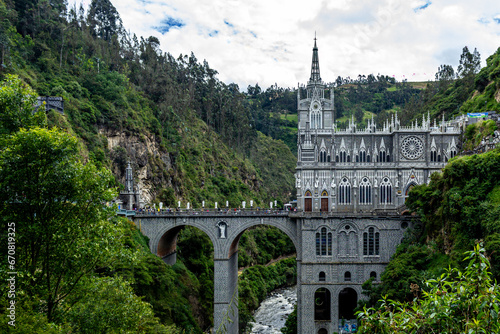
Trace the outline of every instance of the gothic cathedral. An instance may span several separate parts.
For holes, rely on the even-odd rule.
[[[323,82],[320,75],[318,51],[315,38],[312,60],[311,75],[306,86],[299,86],[297,95],[298,121],[298,158],[296,170],[297,206],[297,232],[301,257],[297,257],[298,284],[297,291],[299,301],[297,313],[298,333],[331,334],[335,332],[355,332],[357,327],[354,311],[359,299],[363,298],[361,285],[370,278],[376,283],[404,236],[406,229],[412,225],[411,217],[403,215],[405,199],[413,186],[429,182],[432,173],[440,171],[449,159],[457,154],[460,128],[443,120],[432,125],[429,116],[409,126],[401,126],[396,114],[381,127],[377,127],[372,117],[365,128],[358,128],[354,121],[350,121],[346,129],[336,127],[334,104],[334,90]]]

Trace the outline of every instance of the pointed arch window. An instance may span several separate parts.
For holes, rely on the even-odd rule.
[[[339,204],[345,205],[350,204],[351,204],[351,186],[349,181],[345,176],[339,184],[339,192],[338,196],[339,200]]]
[[[365,150],[363,148],[356,157],[356,162],[364,163],[367,162],[367,155]],[[369,156],[368,157],[369,159]]]
[[[340,157],[339,159],[341,163],[350,162],[350,157],[343,148],[340,152]]]
[[[326,150],[322,149],[320,152],[319,159],[320,162],[322,163],[327,162],[327,154]]]
[[[383,204],[392,204],[392,185],[389,179],[390,178],[385,177],[381,183],[380,188],[380,203]]]
[[[437,162],[437,152],[435,148],[433,148],[432,147],[431,152],[430,158],[431,162]]]
[[[375,232],[375,228],[374,227],[370,227],[367,232],[363,232],[363,255],[379,255],[380,241],[380,236],[379,232]]]
[[[348,271],[346,271],[344,275],[344,281],[351,281],[351,273]]]
[[[381,151],[379,153],[378,161],[381,162],[390,162],[390,155],[387,153],[386,153],[385,149],[381,149]]]
[[[310,119],[311,129],[318,129],[322,128],[322,120],[321,113],[318,111],[312,111],[310,115]]]
[[[327,256],[327,255],[331,256],[332,254],[332,233],[330,232],[327,233],[327,230],[324,226],[320,231],[316,233],[316,255],[321,256]]]
[[[359,203],[362,204],[371,204],[372,200],[372,189],[371,184],[368,179],[367,177],[364,177],[360,183],[359,190],[359,195],[360,195],[359,199]]]

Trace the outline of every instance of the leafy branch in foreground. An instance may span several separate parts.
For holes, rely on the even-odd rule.
[[[477,244],[473,251],[468,251],[464,260],[469,262],[464,272],[454,268],[450,268],[437,279],[431,279],[423,282],[427,290],[420,291],[417,285],[411,286],[416,299],[409,303],[396,301],[383,298],[379,308],[365,308],[357,313],[361,323],[358,333],[496,333],[500,332],[499,312],[500,308],[500,288],[491,276],[489,260],[484,256],[485,251],[481,244]]]

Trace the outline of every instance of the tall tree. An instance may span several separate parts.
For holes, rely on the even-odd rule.
[[[475,48],[473,53],[470,52],[467,46],[465,46],[462,52],[457,70],[457,78],[463,78],[473,76],[480,71],[480,55],[476,48]]]
[[[95,34],[99,37],[109,42],[110,42],[113,36],[122,37],[124,32],[122,21],[117,10],[109,0],[92,0],[89,10],[88,17],[88,21]]]
[[[95,270],[97,266],[108,263],[115,250],[117,237],[112,237],[113,230],[107,219],[112,213],[105,203],[114,199],[113,178],[111,172],[97,168],[91,163],[83,164],[80,160],[77,138],[55,129],[49,130],[36,127],[28,130],[22,129],[9,137],[2,142],[3,149],[0,155],[0,185],[3,190],[0,195],[0,214],[5,221],[15,223],[18,272],[24,276],[22,287],[30,296],[38,296],[49,321],[57,319],[59,305],[76,289],[81,278]]]

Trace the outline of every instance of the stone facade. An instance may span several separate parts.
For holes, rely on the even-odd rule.
[[[361,130],[352,119],[346,129],[336,128],[333,87],[328,89],[319,74],[318,49],[315,42],[313,50],[313,61],[310,79],[306,85],[298,88],[297,102],[298,114],[298,160],[296,170],[297,205],[300,211],[328,211],[353,213],[395,209],[404,204],[409,190],[413,186],[429,182],[431,174],[442,169],[447,161],[458,153],[460,127],[454,123],[442,121],[438,125],[436,121],[432,124],[429,116],[423,118],[421,123],[416,122],[410,126],[401,126],[397,114],[381,128],[377,128],[373,119]]]
[[[333,333],[341,330],[354,331],[356,321],[352,311],[359,299],[363,298],[361,285],[372,276],[376,283],[411,223],[407,218],[398,215],[411,187],[430,182],[430,175],[442,169],[448,160],[459,152],[460,125],[444,121],[431,123],[429,115],[409,126],[402,126],[396,114],[379,129],[373,119],[361,130],[352,119],[345,130],[336,127],[333,88],[326,86],[320,77],[318,50],[315,40],[313,50],[311,76],[307,84],[298,88],[297,98],[298,120],[298,158],[296,170],[297,206],[300,213],[313,217],[299,219],[302,260],[298,265],[299,269],[298,287],[298,333]],[[314,218],[319,213],[324,219]]]

